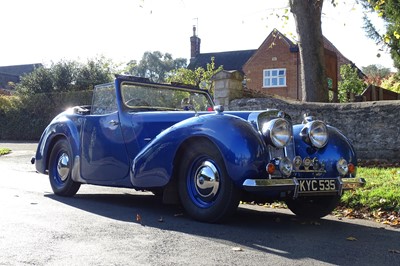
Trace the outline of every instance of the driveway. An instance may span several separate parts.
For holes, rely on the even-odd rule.
[[[231,222],[222,225],[199,223],[188,218],[179,206],[164,206],[152,194],[123,189],[83,185],[77,195],[71,198],[58,197],[52,193],[47,176],[36,173],[34,166],[30,164],[30,157],[35,153],[36,143],[10,143],[0,142],[0,147],[7,147],[13,150],[11,154],[0,157],[0,265],[260,265],[400,265],[400,229],[391,228],[371,221],[342,219],[332,216],[316,221],[303,221],[298,219],[287,210],[245,205],[241,205]]]

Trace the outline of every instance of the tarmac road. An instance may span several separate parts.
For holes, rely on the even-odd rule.
[[[29,160],[36,150],[36,143],[8,143],[0,142],[0,147],[7,147],[13,150],[11,154],[0,157],[0,265],[259,265],[400,265],[400,230],[388,227],[371,221],[340,219],[332,216],[313,222],[299,220],[287,210],[266,208],[258,206],[241,205],[237,213],[229,223],[221,225],[201,223],[192,220],[186,216],[179,206],[162,206],[152,194],[126,189],[109,188],[84,185],[75,197],[69,198],[58,197],[52,193],[47,176],[36,173]],[[136,221],[139,214],[141,222]]]

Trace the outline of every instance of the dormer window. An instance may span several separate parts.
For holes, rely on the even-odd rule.
[[[281,87],[285,87],[286,85],[286,69],[282,68],[280,69],[264,69],[263,72],[263,87],[266,88]]]

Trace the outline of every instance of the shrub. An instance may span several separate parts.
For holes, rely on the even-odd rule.
[[[349,65],[345,65],[341,66],[340,70],[340,74],[342,79],[338,84],[338,88],[339,98],[340,102],[348,102],[349,100],[349,95],[351,94],[358,95],[362,93],[365,87],[363,80],[359,78],[358,74],[357,69],[348,64]]]
[[[80,105],[86,105],[91,103],[92,91],[76,91],[72,92],[56,93],[9,96],[0,96],[0,139],[5,140],[38,140],[46,126],[56,115],[69,107]]]

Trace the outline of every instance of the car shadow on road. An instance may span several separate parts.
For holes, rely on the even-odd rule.
[[[59,197],[52,194],[44,195],[47,197],[81,210],[120,221],[135,223],[145,226],[174,231],[223,241],[242,250],[254,250],[292,259],[312,258],[321,262],[339,265],[400,265],[400,254],[397,253],[400,248],[400,231],[348,221],[341,221],[334,217],[312,221],[302,220],[287,212],[264,208],[250,208],[241,205],[235,215],[226,224],[210,224],[198,222],[189,218],[180,206],[163,205],[157,197],[148,193],[142,194],[121,193],[123,194],[78,194],[74,197],[70,198]]]

